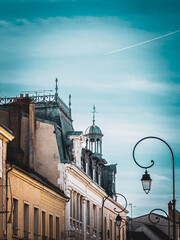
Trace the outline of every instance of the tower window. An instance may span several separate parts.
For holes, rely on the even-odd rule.
[[[90,149],[94,154],[95,150],[95,140],[92,138],[90,141]]]
[[[100,153],[100,139],[97,139],[96,144],[97,148],[96,146],[96,152],[99,153]]]

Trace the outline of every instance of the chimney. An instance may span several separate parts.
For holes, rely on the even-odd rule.
[[[9,105],[9,127],[15,136],[15,139],[9,144],[8,155],[8,159],[11,161],[16,162],[14,163],[24,164],[24,153],[20,146],[21,146],[21,113],[24,113],[29,114],[29,106],[31,102],[31,100],[29,97],[25,98],[23,96],[21,93],[19,98],[15,98],[13,102],[10,104]]]
[[[173,205],[171,201],[169,201],[168,206],[168,215],[171,220],[172,220],[172,216],[173,212],[172,209],[172,205]]]
[[[34,103],[30,103],[29,108],[29,167],[34,170],[35,170],[36,166],[35,159],[35,154],[34,150],[35,142],[35,105]]]
[[[14,141],[10,142],[8,148],[8,160],[19,163],[22,163],[23,161],[24,154],[21,148],[20,147],[21,128],[21,106],[16,102],[11,103],[13,104],[9,104],[9,127],[15,136],[15,137]]]

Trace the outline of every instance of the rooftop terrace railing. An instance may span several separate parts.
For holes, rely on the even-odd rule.
[[[66,114],[70,117],[71,113],[70,115],[70,109],[65,103],[58,95],[54,94],[55,95],[51,94],[47,94],[49,95],[30,95],[32,96],[27,95],[25,96],[31,98],[32,102],[37,103],[35,104],[49,103],[53,103],[53,102],[58,104],[58,105],[64,112]],[[19,98],[17,97],[3,97],[5,98],[0,98],[0,105],[8,104],[12,103],[14,99]]]

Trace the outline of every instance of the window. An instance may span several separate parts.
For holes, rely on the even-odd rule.
[[[43,210],[42,212],[42,239],[45,239],[46,229],[46,224],[45,226],[46,220],[45,222],[46,214]]]
[[[72,219],[73,215],[73,193],[74,192],[70,191],[70,216]]]
[[[59,222],[59,217],[56,217],[56,240],[59,240],[60,239],[60,235]]]
[[[87,200],[87,225],[90,225],[90,201]]]
[[[28,204],[24,204],[24,238],[28,239],[29,229],[29,205]]]
[[[88,138],[86,141],[86,148],[88,149],[89,148],[88,143]]]
[[[13,235],[17,235],[18,227],[18,200],[14,199],[13,200],[14,209],[13,212]]]
[[[75,220],[76,216],[75,217],[76,210],[76,193],[77,192],[73,191],[73,217]]]
[[[124,235],[125,235],[124,231],[124,227],[122,230],[122,240],[124,240]]]
[[[82,204],[83,206],[82,200],[82,196],[80,196],[80,222],[82,222]]]
[[[3,164],[3,159],[2,148],[3,146],[2,145],[2,141],[0,138],[0,178],[2,178]]]
[[[53,239],[53,216],[51,215],[49,215],[49,239]]]
[[[100,139],[97,139],[96,143],[97,145],[96,149],[98,150],[96,150],[98,154],[99,152],[100,154]]]
[[[100,227],[102,223],[101,222],[102,213],[102,209],[100,207],[99,210],[99,219]]]
[[[110,240],[112,240],[112,219],[110,219]]]
[[[76,202],[77,214],[77,218],[75,219],[79,220],[79,212],[80,206],[79,205],[80,195],[78,193],[76,196]]]
[[[38,232],[39,222],[38,224],[39,216],[39,210],[36,208],[34,208],[34,240],[38,240]]]
[[[107,240],[107,223],[106,218],[105,216],[104,223],[104,228],[105,240]]]
[[[114,239],[118,238],[117,237],[116,230],[116,222],[114,222]]]
[[[96,205],[93,204],[93,219],[94,217],[93,221],[94,219],[93,223],[93,227],[96,228],[97,226],[97,215],[96,208],[97,210]]]
[[[95,141],[92,137],[92,139],[90,139],[90,149],[94,154],[95,150]]]

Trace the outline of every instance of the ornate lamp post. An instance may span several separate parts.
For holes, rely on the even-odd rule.
[[[119,234],[118,238],[119,237],[118,239],[120,240],[120,234],[121,224],[123,219],[122,218],[119,214],[121,213],[125,211],[127,206],[127,199],[124,197],[125,196],[119,193],[114,193],[115,195],[119,195],[123,197],[125,201],[125,207],[120,211],[116,210],[116,206],[114,209],[115,212],[118,213],[117,217],[116,218],[116,224],[119,230]],[[109,195],[107,196],[104,198],[103,197],[102,204],[101,219],[101,240],[103,240],[103,209],[105,201],[110,197]]]
[[[116,208],[114,208],[114,210],[117,214],[118,213],[117,217],[116,218],[116,224],[118,228],[118,239],[120,240],[120,234],[121,224],[123,219],[122,218],[119,214],[121,213],[125,211],[127,207],[127,200],[124,195],[120,194],[121,193],[116,193],[116,195],[119,195],[123,197],[125,201],[125,207],[120,211],[116,210]]]
[[[141,180],[142,181],[143,189],[146,193],[147,194],[148,194],[151,188],[151,181],[152,181],[149,174],[148,175],[147,169],[152,167],[153,166],[155,162],[152,159],[151,161],[151,165],[145,167],[140,165],[136,160],[135,157],[135,150],[138,144],[144,140],[149,139],[156,139],[161,141],[166,144],[166,145],[169,149],[171,153],[172,157],[172,161],[173,179],[173,201],[172,199],[173,205],[173,240],[175,240],[176,236],[175,216],[175,202],[176,204],[175,195],[175,178],[174,161],[174,155],[172,150],[168,143],[162,139],[158,137],[153,136],[150,136],[143,138],[137,142],[135,146],[134,145],[133,154],[133,158],[136,164],[140,167],[146,169],[144,174]]]

